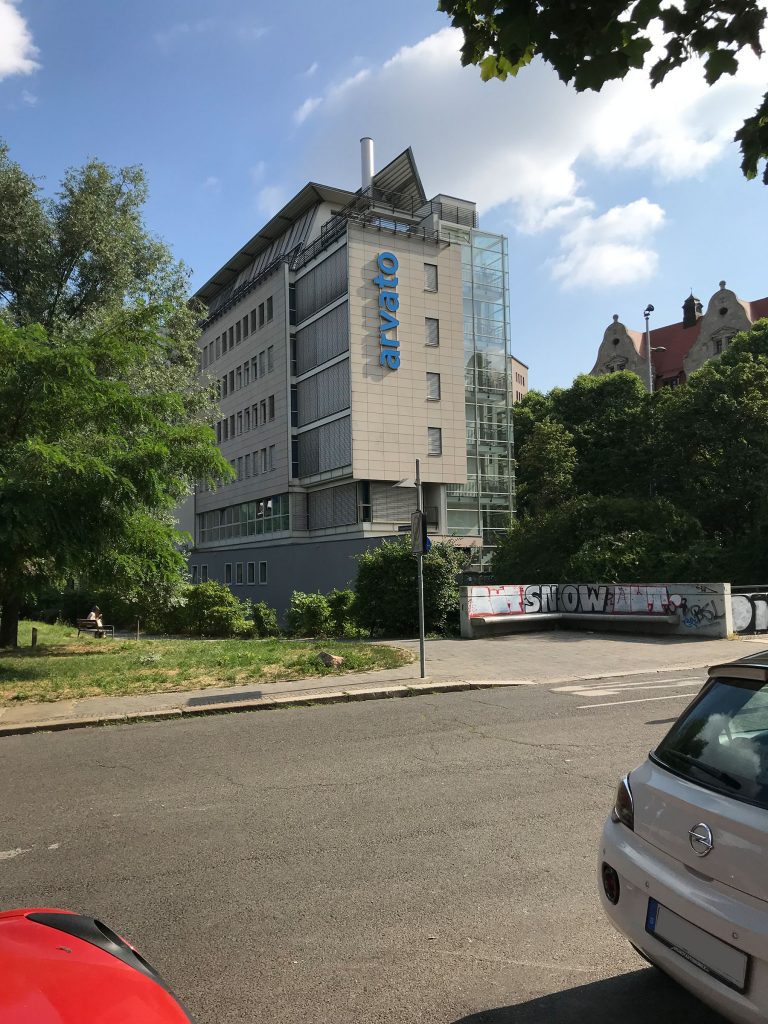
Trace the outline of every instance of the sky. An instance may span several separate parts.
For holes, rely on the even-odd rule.
[[[768,187],[742,179],[733,133],[764,92],[768,59],[745,58],[738,76],[707,89],[699,66],[681,68],[653,91],[640,71],[595,93],[577,94],[538,60],[515,79],[482,83],[477,69],[459,64],[460,35],[435,8],[437,0],[336,0],[321,5],[314,0],[131,0],[0,0],[0,136],[11,146],[11,155],[51,193],[66,169],[94,156],[113,165],[141,164],[149,177],[146,222],[191,269],[191,289],[202,285],[308,180],[355,190],[360,185],[360,136],[374,137],[377,169],[411,145],[428,196],[441,192],[477,201],[481,226],[509,237],[511,351],[530,367],[530,386],[546,391],[592,369],[600,340],[614,313],[630,328],[642,331],[644,306],[654,304],[652,327],[677,322],[690,289],[706,303],[723,279],[745,300],[768,296],[764,238],[768,216]]]

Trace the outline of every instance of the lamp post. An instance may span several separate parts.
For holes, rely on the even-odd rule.
[[[654,391],[654,375],[652,357],[652,353],[658,351],[666,351],[666,346],[660,346],[652,347],[650,341],[650,334],[649,321],[650,315],[654,310],[654,306],[650,304],[644,309],[646,343],[648,363],[648,379],[649,391],[652,395]]]

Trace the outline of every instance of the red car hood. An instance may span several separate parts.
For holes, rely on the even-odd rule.
[[[168,1024],[190,1024],[190,1019],[156,973],[128,944],[92,919],[61,910],[27,908],[0,913],[0,1020],[5,1024]]]

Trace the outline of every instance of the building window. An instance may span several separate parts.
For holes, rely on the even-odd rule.
[[[250,431],[250,408],[246,408],[244,411],[244,431],[246,432]]]
[[[250,364],[246,361],[243,365],[243,386],[247,386],[250,381]]]
[[[718,355],[722,353],[723,346],[723,342],[721,338],[715,339],[715,354]]]
[[[237,479],[242,481],[243,477],[243,457],[237,457]]]
[[[274,346],[269,346],[267,349],[267,372],[270,373],[274,370]]]
[[[254,451],[252,454],[252,470],[253,476],[258,475],[258,452]]]
[[[243,563],[236,563],[236,583],[241,585],[243,582]]]
[[[426,373],[427,389],[427,399],[430,401],[440,401],[441,395],[440,373],[428,372]]]
[[[299,474],[299,442],[297,436],[291,439],[291,478],[298,478]]]
[[[236,390],[240,390],[243,386],[242,379],[242,369],[238,366],[236,370],[235,378]]]
[[[426,317],[425,320],[425,342],[427,346],[434,347],[439,346],[439,319]]]
[[[252,423],[252,429],[256,429],[258,425],[258,403],[254,403],[252,406],[252,415],[251,419]]]
[[[218,359],[221,354],[221,339],[218,335],[215,340],[215,358]]]
[[[260,328],[264,326],[265,320],[265,310],[264,303],[260,303],[258,307],[258,324]]]
[[[267,419],[267,404],[265,399],[260,402],[260,420],[262,424],[266,423]]]
[[[250,453],[247,453],[244,458],[245,458],[245,477],[250,479],[251,473],[251,457]]]
[[[425,282],[424,287],[426,291],[436,292],[438,289],[438,269],[437,265],[426,263],[424,265]]]
[[[259,585],[266,585],[268,580],[267,571],[267,561],[259,561]]]
[[[243,338],[247,337],[249,332],[248,325],[248,317],[247,315],[242,318],[242,332]]]
[[[275,445],[271,445],[269,448],[269,471],[274,470],[275,466]]]
[[[237,320],[235,327],[235,334],[236,344],[240,344],[241,340],[241,320]]]
[[[217,444],[220,444],[222,441],[222,423],[220,419],[216,424],[216,434]]]
[[[228,376],[228,388],[230,393],[234,393],[234,389],[235,377],[234,370],[230,370]]]
[[[255,355],[251,360],[251,365],[252,377],[254,381],[258,378],[258,367],[257,358]]]
[[[221,379],[221,396],[226,397],[228,393],[227,377],[225,374]]]
[[[224,441],[228,440],[229,438],[228,418],[224,418],[223,422],[223,437]]]
[[[231,414],[229,418],[229,433],[230,437],[235,437],[235,415]]]
[[[272,321],[273,317],[273,297],[269,296],[266,301],[266,316],[267,322]]]
[[[259,376],[262,377],[265,375],[265,351],[261,351],[259,354]]]
[[[237,436],[241,435],[243,432],[243,417],[242,412],[237,412]]]
[[[192,584],[198,584],[198,567],[196,564],[191,566],[191,580]]]
[[[247,562],[247,584],[255,584],[255,562]]]
[[[428,427],[428,455],[433,456],[440,456],[442,453],[442,433],[441,428],[433,427]]]
[[[207,564],[202,564],[200,570],[200,574],[201,582],[208,582],[208,568]]]
[[[224,567],[225,573],[225,577],[224,582],[231,585],[232,579],[232,563],[226,563]]]
[[[263,473],[267,472],[267,449],[262,447],[261,452],[261,472]]]
[[[268,418],[270,421],[275,419],[275,398],[273,394],[268,397]]]
[[[251,332],[255,331],[257,327],[257,312],[255,307],[250,313],[250,328]]]

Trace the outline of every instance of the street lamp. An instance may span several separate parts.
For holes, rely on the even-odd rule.
[[[658,351],[666,351],[666,347],[663,346],[651,347],[649,321],[650,315],[654,310],[654,305],[648,304],[644,310],[646,343],[648,363],[648,379],[649,391],[652,395],[654,391],[654,376],[652,358],[652,353]]]

